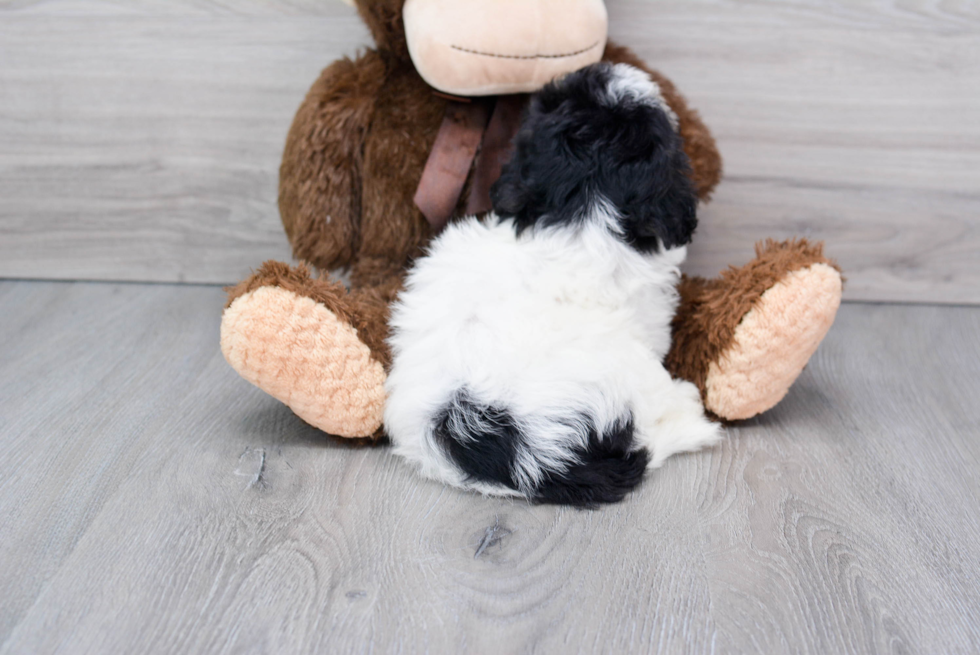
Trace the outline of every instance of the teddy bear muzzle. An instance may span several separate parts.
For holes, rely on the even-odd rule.
[[[535,91],[555,77],[600,61],[606,44],[608,24],[607,12],[603,0],[493,0],[406,0],[403,11],[405,33],[412,60],[423,79],[438,91],[461,96],[500,95]]]

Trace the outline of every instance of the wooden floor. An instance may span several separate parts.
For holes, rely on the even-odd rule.
[[[321,435],[232,373],[217,349],[222,292],[216,287],[0,281],[0,653],[605,652],[939,653],[980,651],[980,308],[847,304],[817,355],[784,402],[763,418],[740,425],[714,450],[672,459],[621,505],[591,512],[483,498],[419,480],[385,449],[355,449]]]

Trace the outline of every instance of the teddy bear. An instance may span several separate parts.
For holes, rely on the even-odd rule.
[[[599,61],[629,64],[650,74],[677,118],[694,185],[701,201],[707,201],[721,178],[722,160],[709,129],[667,78],[651,69],[630,50],[607,40],[608,18],[603,0],[354,0],[376,47],[327,66],[306,96],[289,131],[280,170],[279,205],[282,222],[299,266],[269,261],[230,290],[221,323],[221,349],[228,363],[244,378],[287,405],[301,419],[331,435],[375,441],[382,436],[386,376],[391,364],[387,322],[408,270],[447,221],[489,210],[488,191],[509,155],[508,147],[527,96],[554,78]],[[709,413],[725,421],[748,419],[771,408],[783,398],[831,326],[840,303],[843,281],[837,264],[824,256],[822,245],[801,240],[757,243],[755,258],[712,279],[684,276],[678,286],[680,302],[672,324],[672,345],[664,363],[671,375],[695,384]],[[331,274],[346,270],[346,282]]]

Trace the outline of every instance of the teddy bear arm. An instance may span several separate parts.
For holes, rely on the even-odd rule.
[[[288,135],[280,171],[279,196],[280,215],[295,256],[323,271],[347,267],[355,257],[360,234],[362,173],[364,142],[379,91],[385,77],[385,66],[378,52],[368,51],[355,60],[341,59],[326,68],[311,89],[297,112]]]
[[[684,142],[684,149],[691,163],[693,180],[701,200],[708,200],[722,177],[722,161],[714,138],[697,111],[689,107],[686,100],[677,90],[673,83],[659,72],[651,69],[629,48],[608,42],[603,59],[613,63],[625,63],[647,72],[659,86],[666,101],[677,115],[679,120],[679,130]]]

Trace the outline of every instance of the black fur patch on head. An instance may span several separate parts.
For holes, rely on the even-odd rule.
[[[646,449],[632,450],[634,428],[631,416],[627,421],[619,423],[601,437],[594,427],[590,430],[586,447],[573,450],[575,462],[563,472],[548,472],[536,491],[535,502],[570,505],[585,508],[593,508],[601,504],[619,502],[642,481],[650,456]]]
[[[490,192],[495,211],[502,218],[513,218],[518,234],[529,227],[569,224],[584,220],[598,202],[608,202],[615,211],[626,242],[641,252],[657,251],[659,238],[667,248],[688,244],[696,226],[697,193],[690,177],[690,164],[679,137],[663,108],[647,100],[628,95],[613,103],[607,90],[616,73],[611,64],[599,63],[563,77],[534,94],[515,141],[515,152]]]

